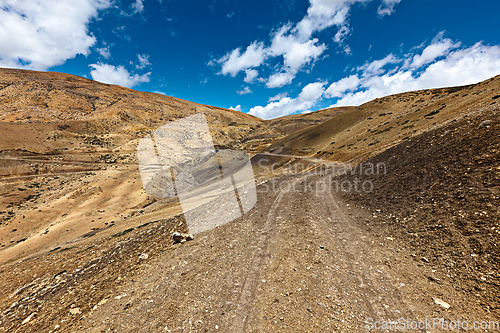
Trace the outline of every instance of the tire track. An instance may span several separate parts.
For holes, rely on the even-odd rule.
[[[246,327],[248,318],[254,307],[255,293],[258,283],[258,279],[263,261],[265,257],[268,242],[268,238],[273,228],[274,223],[276,219],[276,211],[279,208],[283,198],[287,192],[280,191],[270,208],[263,226],[257,241],[257,248],[255,251],[253,259],[243,286],[237,312],[232,324],[231,332],[239,333],[244,332]],[[294,184],[298,182],[297,179]]]
[[[338,230],[334,233],[341,250],[341,255],[345,257],[348,264],[348,268],[351,273],[356,276],[363,291],[360,295],[364,300],[369,312],[374,320],[396,320],[402,317],[415,319],[415,315],[403,298],[393,278],[387,273],[378,268],[381,263],[377,259],[373,257],[374,253],[363,244],[361,234],[341,209],[332,193],[328,193],[328,196],[323,196],[323,200],[326,204],[328,210],[333,222],[335,222]]]

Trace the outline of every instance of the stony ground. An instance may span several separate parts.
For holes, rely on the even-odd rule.
[[[160,221],[102,240],[89,247],[62,248],[45,255],[4,268],[0,274],[2,307],[1,326],[4,332],[62,331],[67,332],[134,332],[139,331],[160,332],[272,332],[358,332],[367,330],[366,321],[409,319],[414,320],[437,317],[447,320],[465,320],[494,319],[493,314],[481,307],[469,307],[469,295],[451,284],[440,282],[430,267],[420,264],[397,238],[384,237],[364,230],[364,222],[373,218],[365,206],[352,206],[333,192],[317,194],[307,184],[325,181],[317,177],[294,176],[278,178],[279,184],[295,184],[295,191],[269,192],[270,180],[258,186],[259,199],[255,208],[242,218],[210,231],[196,235],[194,240],[174,245],[171,236],[173,231],[186,231],[182,217]]]
[[[374,164],[383,163],[387,166],[387,173],[378,175],[346,175],[342,179],[350,181],[358,177],[360,181],[372,181],[375,189],[370,193],[345,193],[344,198],[369,208],[372,215],[362,229],[368,232],[390,237],[403,244],[418,264],[430,270],[429,280],[442,285],[448,285],[468,296],[463,300],[472,308],[487,311],[498,318],[500,314],[500,276],[498,272],[500,265],[500,110],[480,112],[465,117],[444,127],[407,141],[365,162]]]

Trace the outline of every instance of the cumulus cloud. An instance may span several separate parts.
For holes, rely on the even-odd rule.
[[[359,74],[342,79],[330,85],[323,96],[333,98],[340,98],[332,106],[359,105],[379,97],[409,91],[471,84],[479,82],[500,74],[500,47],[484,45],[480,42],[472,46],[459,48],[460,43],[455,43],[450,40],[437,38],[419,54],[406,54],[399,58],[391,54],[382,59],[374,61],[358,68]],[[404,66],[392,68],[384,68],[389,64],[395,64],[404,62]]]
[[[271,57],[283,56],[283,65],[281,71],[270,76],[267,86],[270,88],[279,87],[290,83],[298,72],[307,64],[318,58],[326,49],[326,44],[319,44],[319,40],[316,38],[302,42],[294,33],[289,33],[290,29],[290,25],[286,25],[273,36],[271,45],[268,49],[268,55]]]
[[[349,35],[351,31],[349,27],[345,26],[342,27],[342,28],[338,30],[338,31],[334,36],[333,40],[337,43],[342,43],[345,38]]]
[[[46,70],[51,67],[62,64],[68,59],[74,58],[78,54],[88,55],[90,48],[96,43],[96,38],[88,32],[88,23],[97,17],[100,11],[110,7],[112,0],[46,0],[42,1],[36,0],[3,0],[0,9],[0,66],[4,67]]]
[[[395,6],[401,2],[401,0],[382,0],[382,4],[378,7],[378,11],[377,12],[379,16],[380,17],[392,15],[394,12],[394,10]]]
[[[144,10],[144,0],[135,0],[132,4],[131,3],[127,9],[122,9],[121,11],[121,15],[128,17],[129,17],[133,16],[137,14],[141,14]]]
[[[391,53],[383,58],[368,62],[356,69],[357,73],[343,78],[331,84],[325,88],[326,82],[317,82],[306,85],[295,99],[285,94],[279,94],[270,98],[266,106],[255,106],[250,110],[250,114],[266,119],[274,118],[299,112],[306,112],[323,100],[336,98],[338,100],[331,107],[345,106],[352,105],[356,106],[380,97],[409,91],[470,84],[476,83],[500,74],[500,46],[485,45],[479,42],[469,47],[461,47],[461,43],[442,38],[442,32],[429,45],[418,48],[418,53],[410,53],[397,56]]]
[[[267,56],[267,51],[264,46],[263,42],[254,42],[246,48],[245,52],[241,53],[241,49],[239,48],[235,49],[217,61],[222,64],[221,73],[225,75],[230,75],[234,77],[241,71],[245,71],[251,68],[257,67],[264,63],[264,61]]]
[[[387,65],[397,63],[402,61],[399,59],[391,53],[382,59],[373,61],[372,63],[366,62],[363,66],[357,67],[358,71],[361,70],[365,73],[374,74],[379,74],[384,72],[383,68]]]
[[[295,77],[294,74],[287,72],[284,72],[280,73],[276,73],[270,76],[266,84],[267,88],[272,88],[281,87],[292,82],[293,78]]]
[[[343,96],[347,91],[352,91],[358,88],[360,84],[361,80],[359,78],[357,74],[342,79],[338,81],[333,83],[327,88],[324,95],[330,98],[339,97]]]
[[[278,94],[269,98],[268,100],[268,104],[270,102],[279,100],[285,97],[287,97],[287,93],[282,93]]]
[[[151,81],[149,77],[151,73],[147,73],[142,75],[136,74],[131,74],[125,67],[121,66],[116,67],[112,65],[106,64],[98,63],[89,65],[92,69],[90,73],[92,78],[95,80],[103,83],[120,85],[131,88],[141,83],[147,82]]]
[[[348,45],[344,45],[344,41],[351,31],[348,25],[349,10],[355,3],[366,3],[373,0],[310,0],[310,5],[305,16],[296,25],[289,23],[284,25],[270,34],[270,42],[267,46],[263,41],[253,41],[243,53],[241,48],[234,49],[216,61],[221,67],[220,74],[235,76],[240,72],[246,72],[245,82],[253,82],[248,76],[248,71],[259,67],[265,64],[268,59],[281,58],[282,62],[277,70],[268,77],[267,87],[272,88],[281,87],[292,82],[296,75],[308,65],[319,59],[327,48],[326,44],[321,42],[318,38],[313,38],[314,34],[336,25],[337,31],[332,40],[340,45],[346,54],[350,54],[351,50]]]
[[[334,1],[328,0],[310,0],[310,6],[307,11],[307,15],[297,24],[296,29],[300,38],[303,39],[308,39],[313,33],[321,31],[332,26],[336,26],[340,28],[346,25],[350,7],[356,3],[366,3],[372,0],[338,0]]]
[[[418,68],[423,66],[432,62],[436,59],[440,57],[444,56],[449,53],[450,50],[460,47],[461,43],[460,42],[454,43],[450,38],[442,39],[443,32],[441,32],[433,41],[431,45],[427,46],[422,53],[414,56],[411,62],[407,62],[407,65],[413,68]]]
[[[129,42],[131,42],[131,38],[126,31],[126,26],[120,26],[113,28],[112,31],[117,37],[125,40]]]
[[[284,95],[277,95],[274,100],[270,102],[265,106],[257,106],[252,108],[249,113],[255,116],[265,119],[270,119],[282,116],[299,112],[307,112],[311,108],[318,103],[325,91],[324,87],[325,83],[321,82],[309,83],[304,87],[299,95],[295,98],[291,98]]]
[[[240,95],[248,94],[252,93],[252,91],[249,87],[245,87],[243,90],[239,91],[236,92]]]
[[[253,83],[256,78],[257,78],[259,73],[258,70],[252,69],[246,69],[245,71],[246,75],[244,81],[248,83]]]
[[[241,105],[237,105],[236,107],[231,106],[229,109],[237,111],[241,111]]]

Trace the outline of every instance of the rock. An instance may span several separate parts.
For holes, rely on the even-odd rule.
[[[98,306],[102,305],[106,303],[107,303],[108,299],[105,299],[101,300],[98,304]]]
[[[478,129],[485,127],[490,127],[488,126],[492,121],[490,120],[485,120],[479,124]]]
[[[22,323],[23,325],[29,322],[35,314],[36,313],[33,313],[31,314],[25,319],[24,320]]]
[[[127,294],[123,294],[125,295],[120,295],[115,297],[115,299],[119,299],[118,300],[122,298],[127,296]]]
[[[140,259],[148,259],[148,254],[144,253],[140,255],[139,258]]]
[[[194,238],[195,237],[191,234],[187,234],[176,232],[175,231],[172,235],[172,237],[175,243],[181,243],[187,241],[193,240]]]
[[[76,307],[78,308],[74,308],[70,309],[70,314],[74,315],[79,314],[81,314],[81,312],[80,308]]]
[[[447,303],[437,298],[434,298],[434,302],[439,305],[440,305],[445,308],[448,309],[450,308],[450,305]]]

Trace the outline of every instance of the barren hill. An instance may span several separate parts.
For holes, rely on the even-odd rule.
[[[347,161],[365,159],[399,143],[433,129],[441,127],[468,114],[498,109],[500,105],[500,75],[484,82],[467,86],[427,90],[404,93],[380,98],[337,114],[327,121],[311,128],[305,129],[273,143],[266,151],[279,151],[283,154],[312,156],[333,161]]]
[[[281,118],[267,123],[258,118],[236,111],[198,104],[164,95],[136,91],[119,86],[104,84],[68,74],[7,69],[0,69],[0,129],[2,136],[0,143],[0,176],[4,185],[1,190],[0,216],[4,219],[0,227],[0,248],[4,249],[0,261],[18,258],[43,248],[112,226],[113,232],[128,228],[145,219],[155,220],[163,216],[173,216],[180,211],[176,200],[153,204],[157,199],[148,197],[142,190],[135,151],[138,140],[154,129],[165,123],[201,112],[206,115],[215,146],[247,150],[251,152],[260,151],[278,138],[326,120],[338,110],[326,110],[308,114]]]

